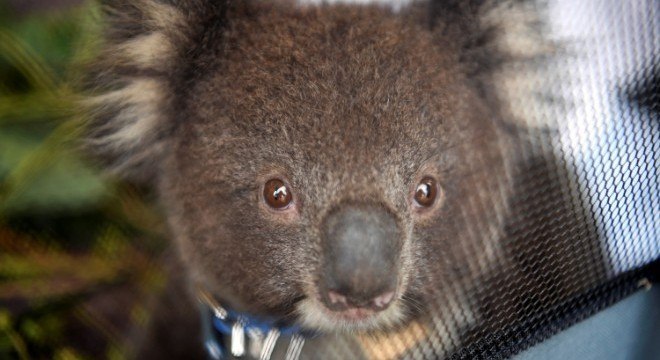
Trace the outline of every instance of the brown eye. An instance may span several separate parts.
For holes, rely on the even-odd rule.
[[[292,195],[289,189],[283,181],[279,179],[272,179],[267,181],[264,188],[264,198],[267,204],[273,208],[278,209],[283,209],[291,203],[292,199]]]
[[[437,185],[434,179],[430,177],[424,177],[417,186],[415,192],[414,198],[417,204],[423,207],[430,207],[434,202],[437,196],[438,190]]]

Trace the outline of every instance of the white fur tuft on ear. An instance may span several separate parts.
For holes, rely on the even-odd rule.
[[[107,107],[121,108],[114,115],[111,122],[100,124],[97,129],[103,134],[92,141],[97,145],[118,149],[137,148],[141,143],[149,138],[149,134],[156,130],[158,126],[158,120],[162,116],[159,112],[159,107],[164,101],[164,92],[160,83],[152,79],[135,79],[120,89],[96,96],[88,100],[89,104],[102,110]]]
[[[551,45],[542,35],[539,28],[539,24],[541,20],[539,17],[539,5],[534,2],[515,1],[514,0],[504,1],[493,2],[493,6],[488,8],[481,20],[484,25],[493,27],[498,30],[498,34],[497,39],[500,50],[514,58],[533,58],[545,54],[553,49]]]
[[[117,46],[117,52],[119,56],[118,61],[124,61],[128,66],[133,65],[140,68],[151,69],[161,69],[164,64],[163,59],[171,58],[174,54],[175,48],[169,38],[162,32],[152,32],[127,41]]]
[[[147,16],[144,20],[146,24],[147,24],[154,29],[163,30],[172,29],[185,26],[185,18],[181,12],[181,11],[172,6],[153,1],[143,0],[138,2],[138,5]]]
[[[544,17],[547,9],[537,2],[504,1],[497,6],[484,17],[483,21],[499,29],[498,48],[510,59],[494,75],[494,82],[501,99],[507,107],[509,122],[517,126],[542,128],[547,126],[546,122],[534,114],[536,109],[546,108],[555,105],[548,102],[547,98],[536,93],[530,93],[529,89],[536,88],[547,79],[553,77],[548,71],[548,67],[542,61],[548,61],[560,51],[556,43],[543,34],[543,27],[547,25],[547,21]]]

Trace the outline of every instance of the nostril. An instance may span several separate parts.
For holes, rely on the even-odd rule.
[[[326,295],[325,299],[329,309],[335,311],[342,311],[352,309],[367,309],[375,311],[381,311],[388,307],[394,298],[394,291],[388,291],[377,296],[376,297],[362,298],[353,297],[346,295],[334,290],[329,290]]]
[[[376,309],[383,309],[387,307],[390,304],[394,297],[394,293],[393,291],[389,291],[385,293],[374,298],[372,302]]]
[[[328,293],[328,298],[331,304],[331,305],[348,306],[348,304],[347,300],[345,296],[338,293],[338,292],[330,290]]]

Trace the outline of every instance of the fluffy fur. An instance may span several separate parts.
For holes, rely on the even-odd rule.
[[[434,310],[428,327],[444,328],[428,336],[455,338],[480,315],[465,289],[476,289],[484,275],[503,265],[495,262],[510,190],[511,148],[499,126],[505,114],[494,91],[493,79],[517,43],[507,32],[507,19],[494,13],[517,14],[512,3],[451,0],[415,3],[395,10],[381,6],[337,5],[298,5],[288,2],[220,2],[197,0],[107,1],[107,36],[104,51],[91,74],[89,144],[119,172],[153,181],[161,196],[176,243],[192,283],[200,284],[235,310],[300,322],[307,327],[333,331],[388,328]],[[329,316],[317,300],[318,273],[323,257],[319,230],[325,215],[333,209],[353,202],[376,204],[395,214],[404,235],[396,302],[386,311],[364,324],[348,324]],[[260,199],[264,182],[275,176],[286,180],[293,190],[295,207],[285,214],[272,211]],[[418,211],[411,201],[417,181],[430,174],[441,184],[442,200],[426,211]],[[457,308],[470,309],[455,317]]]

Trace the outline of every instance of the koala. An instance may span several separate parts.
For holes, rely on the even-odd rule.
[[[466,329],[475,326],[482,317],[474,296],[486,277],[506,264],[496,261],[510,192],[513,146],[502,123],[507,113],[494,89],[495,73],[512,56],[506,51],[507,23],[501,13],[516,14],[514,2],[440,0],[412,2],[395,7],[384,4],[338,4],[286,1],[136,0],[105,0],[103,48],[89,72],[87,142],[113,172],[153,185],[165,212],[174,247],[172,284],[163,296],[163,311],[169,317],[156,316],[151,345],[144,345],[140,358],[204,356],[196,299],[200,294],[231,312],[269,321],[275,327],[295,326],[315,334],[303,348],[302,357],[319,358],[328,348],[343,352],[345,358],[395,358],[408,356],[404,348],[381,353],[380,341],[392,333],[411,332],[414,343],[425,343],[432,358],[450,354]],[[156,346],[162,355],[149,351]]]

